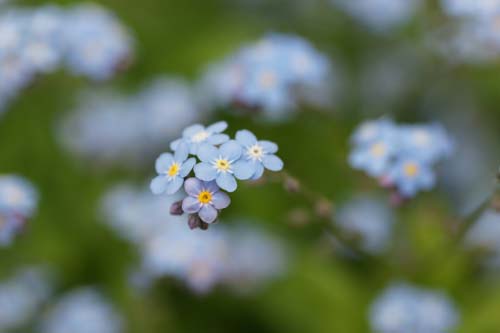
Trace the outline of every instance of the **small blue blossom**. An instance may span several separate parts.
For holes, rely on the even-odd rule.
[[[205,181],[210,181],[215,180],[219,187],[229,192],[234,192],[237,187],[236,179],[245,180],[251,178],[255,171],[249,161],[242,159],[243,150],[238,143],[233,140],[225,143],[218,148],[208,144],[201,145],[197,155],[201,162],[194,166],[195,175],[199,179]]]
[[[174,152],[176,150],[180,142],[185,141],[189,146],[189,150],[191,154],[197,154],[198,150],[200,146],[207,143],[213,145],[219,145],[227,142],[230,138],[225,134],[221,133],[226,130],[227,126],[226,122],[221,121],[209,126],[205,128],[203,125],[197,124],[188,127],[183,131],[182,138],[174,141],[169,145]]]
[[[408,332],[417,333],[442,333],[452,331],[458,323],[459,316],[455,306],[447,296],[441,292],[423,289],[400,283],[391,286],[380,295],[371,306],[370,315],[370,321],[373,331],[379,333],[404,333]]]
[[[260,178],[264,172],[264,168],[273,171],[280,171],[283,167],[283,163],[281,159],[274,154],[278,151],[278,147],[275,143],[268,141],[258,141],[254,134],[247,130],[241,130],[236,133],[236,140],[243,148],[243,158],[250,162],[253,172],[251,178],[255,180]]]
[[[401,144],[402,150],[401,148],[402,153],[408,153],[417,157],[421,160],[431,163],[433,163],[444,157],[449,157],[453,151],[453,145],[450,138],[446,133],[443,127],[437,124],[430,125],[414,125],[400,126],[398,130],[400,131],[399,136],[402,140]]]
[[[179,190],[184,183],[184,179],[192,170],[196,162],[196,158],[188,158],[188,147],[186,143],[182,142],[177,148],[175,154],[167,153],[162,154],[156,161],[156,170],[159,175],[151,181],[151,189],[154,194],[173,194]]]
[[[201,181],[195,178],[190,178],[186,180],[184,187],[188,196],[182,201],[182,208],[184,212],[191,214],[197,213],[200,219],[206,223],[212,223],[217,219],[218,211],[228,207],[230,203],[230,198],[226,193],[222,192],[214,181],[208,182]]]
[[[2,212],[15,214],[25,218],[31,217],[36,209],[38,200],[38,194],[34,187],[26,180],[18,176],[0,176],[0,215]]]
[[[428,164],[417,158],[407,157],[399,160],[391,167],[386,176],[389,183],[397,188],[400,194],[401,194],[405,197],[412,197],[421,190],[430,190],[435,184],[435,174]]]

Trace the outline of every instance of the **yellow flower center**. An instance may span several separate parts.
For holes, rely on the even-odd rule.
[[[197,133],[191,137],[191,141],[197,143],[204,141],[209,137],[209,133],[203,130]]]
[[[230,169],[231,165],[229,161],[225,159],[218,159],[217,161],[216,159],[215,165],[217,169],[223,171],[227,171]]]
[[[384,143],[375,143],[371,148],[371,152],[373,156],[380,157],[386,154],[387,149]]]
[[[404,173],[409,177],[413,177],[417,175],[419,171],[419,168],[417,164],[413,163],[409,162],[411,163],[407,163],[404,167]]]
[[[207,204],[211,202],[212,200],[212,193],[206,190],[202,190],[198,195],[198,201],[203,204]]]
[[[173,163],[168,170],[168,176],[172,177],[178,174],[180,167],[178,163]]]

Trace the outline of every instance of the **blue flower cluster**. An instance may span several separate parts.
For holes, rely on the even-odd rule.
[[[475,1],[477,0],[441,0],[441,4],[446,14],[453,16],[460,17],[474,16],[479,17],[494,16],[500,13],[500,0]]]
[[[355,132],[352,137],[353,149],[349,157],[349,161],[352,167],[365,171],[371,176],[378,178],[384,186],[395,188],[402,197],[406,198],[413,197],[418,191],[431,189],[435,183],[435,174],[433,168],[434,164],[451,154],[453,150],[452,141],[444,129],[437,124],[423,125],[397,125],[388,119],[382,119],[363,123]]]
[[[126,30],[119,24],[114,16],[96,5],[80,5],[66,10],[55,6],[47,6],[36,9],[10,9],[0,13],[0,75],[2,79],[0,83],[0,108],[3,107],[34,79],[37,75],[54,71],[59,65],[64,65],[73,73],[83,75],[96,80],[106,79],[113,75],[119,68],[121,64],[131,56],[131,40]]]
[[[417,333],[441,333],[450,332],[455,328],[458,323],[459,317],[458,313],[454,305],[448,297],[443,293],[435,291],[418,288],[405,284],[400,283],[392,285],[380,295],[372,305],[370,313],[370,320],[373,331],[379,333],[404,333],[408,332]]]
[[[175,194],[183,185],[187,196],[182,202],[182,211],[189,214],[195,214],[205,223],[213,223],[217,218],[219,211],[229,206],[231,198],[223,191],[234,192],[237,188],[237,180],[256,180],[263,176],[264,170],[279,171],[284,167],[281,159],[274,154],[278,151],[278,146],[273,142],[257,139],[254,134],[247,130],[237,131],[235,140],[230,140],[229,136],[223,133],[227,127],[227,122],[218,122],[208,127],[197,124],[187,127],[183,132],[181,138],[172,142],[170,146],[174,153],[165,153],[159,156],[156,162],[156,169],[158,176],[151,181],[151,189],[154,194]],[[193,169],[195,177],[187,178]]]
[[[331,68],[328,58],[315,50],[309,42],[297,36],[278,34],[270,34],[255,43],[244,47],[234,55],[220,63],[209,68],[201,83],[205,90],[205,94],[216,103],[224,105],[232,104],[241,105],[251,110],[256,109],[262,111],[269,119],[280,119],[288,115],[290,111],[294,109],[301,95],[306,95],[308,90],[319,90],[328,85],[327,81]]]
[[[370,28],[375,30],[384,32],[397,27],[409,21],[413,15],[417,12],[423,2],[422,0],[332,0],[333,3],[353,17],[353,18]]]
[[[159,77],[147,84],[140,91],[130,96],[113,91],[90,91],[82,94],[77,107],[66,115],[60,122],[58,138],[62,145],[75,154],[96,163],[109,164],[117,163],[121,165],[136,166],[146,161],[167,142],[177,136],[187,125],[200,120],[201,116],[200,108],[195,101],[193,90],[186,81],[175,77]]]
[[[77,333],[121,333],[124,329],[124,321],[109,301],[96,289],[89,287],[84,287],[70,292],[59,300],[56,304],[52,306],[42,319],[39,325],[39,332],[44,333],[66,333],[70,332]]]
[[[17,176],[7,175],[9,176],[0,176],[0,246],[4,246],[9,245],[15,236],[21,232],[27,220],[32,217],[36,209],[38,201],[38,196],[37,192],[31,184],[26,180]]]
[[[103,199],[102,205],[105,222],[123,238],[136,245],[141,258],[138,267],[132,267],[130,281],[133,286],[141,290],[147,288],[158,279],[164,277],[172,277],[185,282],[189,289],[197,293],[207,293],[217,286],[227,287],[237,292],[251,291],[284,272],[287,262],[287,252],[282,242],[256,227],[255,221],[232,221],[229,226],[225,224],[207,231],[189,230],[182,222],[183,216],[169,216],[169,204],[174,203],[181,198],[180,194],[167,197],[154,195],[149,191],[126,185],[122,185],[110,190]]]

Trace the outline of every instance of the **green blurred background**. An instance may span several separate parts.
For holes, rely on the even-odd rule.
[[[473,259],[449,241],[447,222],[456,216],[454,208],[440,189],[422,195],[397,211],[397,227],[401,232],[389,255],[383,258],[353,261],[337,256],[326,241],[319,220],[302,227],[293,226],[287,218],[289,211],[296,207],[309,208],[301,197],[288,194],[279,185],[245,186],[233,195],[233,205],[223,213],[226,218],[251,217],[264,222],[271,231],[288,241],[294,257],[289,274],[254,294],[239,296],[219,289],[205,296],[193,295],[179,283],[171,280],[162,281],[146,295],[140,296],[131,291],[126,279],[130,263],[137,259],[134,249],[105,226],[97,215],[101,195],[119,181],[131,181],[141,185],[153,176],[153,156],[147,169],[131,169],[127,166],[98,169],[64,151],[56,141],[56,120],[75,105],[78,91],[93,85],[86,80],[59,72],[41,78],[21,94],[0,121],[0,172],[23,175],[38,187],[41,199],[38,212],[26,232],[12,247],[0,250],[0,275],[6,276],[19,265],[48,264],[60,272],[60,290],[82,285],[97,285],[107,292],[126,318],[130,332],[336,332],[343,333],[370,332],[366,314],[371,301],[390,281],[403,280],[443,289],[453,296],[461,312],[460,332],[500,333],[500,280],[496,274],[483,274]],[[479,106],[472,117],[500,137],[500,113],[496,110],[500,100],[500,69],[498,65],[450,67],[427,52],[422,42],[423,32],[442,20],[436,3],[430,2],[414,21],[393,35],[378,35],[361,28],[326,1],[130,0],[95,1],[112,11],[132,30],[136,44],[136,57],[132,66],[109,84],[127,91],[136,91],[141,84],[160,74],[173,74],[196,80],[206,65],[223,57],[246,42],[253,41],[270,31],[297,34],[306,38],[340,65],[345,78],[343,99],[331,110],[305,110],[292,120],[284,123],[266,124],[255,119],[230,116],[222,111],[214,116],[213,120],[226,119],[230,125],[229,134],[240,128],[247,128],[278,143],[287,169],[309,187],[337,203],[356,193],[378,193],[376,182],[348,167],[349,134],[361,121],[384,113],[402,121],[432,120],[450,116],[454,110],[428,108],[425,100],[430,89],[441,86],[450,93],[449,106],[465,95],[473,95]],[[425,64],[410,92],[397,104],[370,114],[363,112],[355,80],[349,80],[357,71],[366,55],[382,52],[400,45],[409,45],[424,58]],[[35,6],[50,3],[43,1],[17,1],[24,5]],[[64,5],[78,1],[52,1]]]

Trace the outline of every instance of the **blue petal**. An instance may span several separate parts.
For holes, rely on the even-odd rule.
[[[182,140],[183,139],[178,139],[170,143],[170,147],[172,151],[175,151],[177,148],[179,144]]]
[[[207,163],[202,162],[194,166],[194,171],[197,178],[204,181],[209,181],[214,180],[217,176],[217,172],[215,168],[211,165]]]
[[[279,171],[283,169],[283,163],[281,159],[274,155],[265,155],[263,159],[263,163],[264,167],[272,171]]]
[[[179,163],[180,163],[184,162],[187,158],[189,154],[189,145],[184,141],[183,141],[178,144],[178,145],[174,155],[174,159]]]
[[[167,185],[166,189],[166,193],[170,195],[175,193],[182,187],[184,180],[183,178],[179,177],[174,177]]]
[[[219,157],[220,154],[218,149],[215,147],[209,144],[202,144],[199,148],[197,154],[197,155],[202,162],[210,163],[212,162]]]
[[[278,145],[273,142],[264,140],[258,142],[261,147],[263,148],[265,153],[269,154],[273,154],[277,152],[278,150]]]
[[[204,185],[202,181],[196,178],[192,177],[187,179],[186,180],[184,184],[184,188],[187,194],[194,197],[197,197],[199,193],[203,190]]]
[[[222,173],[217,176],[216,181],[217,184],[220,188],[229,192],[233,192],[236,190],[237,186],[236,180],[235,180],[234,176],[228,173]]]
[[[182,208],[185,213],[196,213],[201,209],[201,205],[199,201],[196,198],[189,196],[184,199],[183,200],[182,204]]]
[[[216,181],[210,181],[208,182],[203,182],[203,188],[206,190],[210,191],[211,193],[215,193],[220,191],[220,188],[217,186]]]
[[[156,172],[159,174],[166,173],[174,161],[173,156],[172,154],[168,153],[162,153],[157,159],[155,165]]]
[[[185,177],[190,173],[194,166],[196,162],[196,159],[194,158],[189,158],[188,160],[183,163],[179,172],[179,175],[184,178]]]
[[[235,163],[234,162],[233,169],[234,175],[237,179],[246,180],[250,178],[256,171],[252,162],[241,160],[240,160]]]
[[[254,174],[251,179],[254,180],[260,179],[262,176],[264,172],[264,165],[263,167],[262,163],[256,162],[255,169],[256,170]]]
[[[242,154],[242,148],[236,141],[232,140],[231,141],[224,143],[219,149],[221,156],[228,159],[230,161],[234,161],[239,159]]]
[[[253,145],[257,142],[257,139],[254,134],[247,130],[241,130],[236,133],[236,141],[245,147],[249,147]]]
[[[215,221],[217,217],[218,213],[216,209],[213,206],[209,205],[204,205],[200,210],[198,214],[201,220],[205,222],[206,223],[211,223]]]
[[[211,133],[220,133],[227,129],[228,125],[225,121],[221,121],[213,124],[208,127],[207,128],[206,130]]]
[[[169,182],[167,177],[163,176],[157,176],[152,180],[150,184],[150,188],[153,194],[157,195],[162,194],[164,193],[167,187],[168,183]]]
[[[212,197],[212,205],[216,208],[220,210],[221,209],[227,208],[230,204],[231,201],[229,196],[224,192],[219,191],[219,192],[214,193]]]
[[[213,145],[218,145],[222,144],[226,142],[230,139],[228,135],[224,134],[213,134],[215,135],[211,135],[207,140],[207,142]]]
[[[184,129],[183,133],[183,137],[185,138],[189,138],[194,135],[204,130],[204,126],[203,126],[199,124],[194,124]]]

